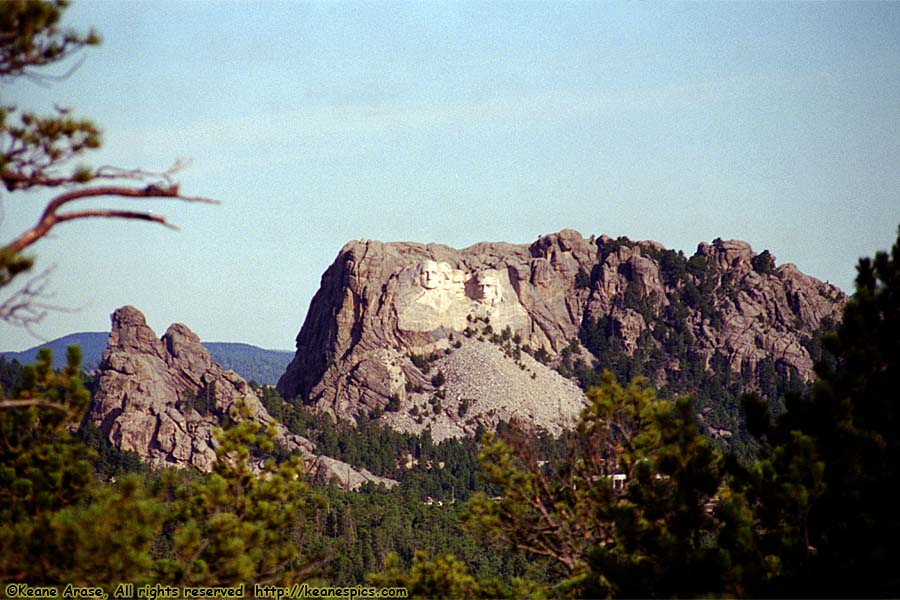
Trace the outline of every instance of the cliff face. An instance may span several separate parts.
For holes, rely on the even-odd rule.
[[[287,399],[300,395],[319,409],[347,418],[373,414],[404,430],[439,425],[443,435],[460,435],[509,416],[520,416],[552,429],[577,415],[580,405],[569,382],[518,351],[524,349],[554,364],[578,338],[596,354],[575,347],[589,363],[604,357],[587,340],[600,331],[608,343],[629,355],[660,355],[649,374],[659,386],[677,378],[680,365],[669,338],[677,335],[707,367],[714,356],[722,357],[733,371],[753,374],[761,362],[773,363],[780,373],[811,379],[813,362],[802,342],[821,327],[839,319],[845,298],[840,289],[804,275],[791,264],[777,266],[769,253],[756,254],[745,242],[717,240],[711,244],[701,243],[691,259],[655,243],[582,237],[578,232],[566,230],[540,238],[532,244],[480,243],[462,250],[431,244],[354,241],[346,244],[324,275],[297,339],[297,353],[277,386]],[[502,364],[511,363],[516,367],[501,378]],[[412,363],[420,354],[431,358],[426,365]],[[436,370],[446,380],[437,385],[431,380]],[[553,411],[538,409],[555,403]],[[505,383],[482,385],[502,378]]]
[[[116,310],[111,316],[112,328],[98,372],[98,386],[89,416],[115,446],[126,451],[134,451],[152,466],[192,466],[208,472],[214,463],[216,442],[213,433],[225,415],[242,406],[247,418],[274,429],[276,441],[289,450],[299,452],[313,477],[323,479],[337,478],[344,487],[355,488],[367,481],[391,485],[395,483],[329,458],[316,456],[314,444],[305,438],[291,433],[270,416],[248,383],[232,371],[226,371],[213,362],[197,336],[183,324],[172,324],[160,340],[148,326],[143,314],[133,307],[127,306]]]

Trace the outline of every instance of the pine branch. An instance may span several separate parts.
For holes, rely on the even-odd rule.
[[[113,218],[141,220],[159,223],[167,227],[175,229],[163,216],[137,212],[108,209],[89,210],[58,214],[59,209],[72,202],[88,198],[108,196],[132,198],[171,198],[189,202],[195,202],[211,204],[219,204],[215,200],[199,197],[182,196],[177,185],[162,186],[151,184],[143,188],[132,188],[124,186],[107,186],[79,189],[59,195],[49,203],[37,224],[8,244],[4,249],[19,253],[47,235],[53,227],[63,222],[88,218]]]
[[[0,303],[0,320],[25,329],[33,336],[40,339],[40,336],[35,333],[32,328],[43,320],[50,311],[61,312],[73,312],[72,309],[45,302],[53,296],[46,291],[50,275],[54,272],[54,267],[50,267],[34,277],[30,278],[24,286]]]
[[[71,411],[65,406],[61,404],[47,400],[41,399],[18,399],[16,400],[8,400],[0,401],[0,409],[13,409],[29,407],[36,407],[49,408],[60,411],[71,416]]]

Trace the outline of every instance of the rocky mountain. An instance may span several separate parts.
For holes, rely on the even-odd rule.
[[[460,251],[443,245],[354,241],[345,245],[325,273],[297,338],[297,353],[276,387],[285,398],[300,396],[316,409],[346,418],[374,417],[402,430],[417,431],[429,426],[436,439],[468,433],[514,415],[552,430],[576,416],[582,395],[573,380],[589,381],[601,367],[613,368],[621,378],[643,373],[661,388],[677,391],[719,368],[746,387],[763,390],[772,373],[783,380],[808,381],[813,375],[812,339],[839,319],[845,296],[838,288],[805,275],[792,264],[777,265],[768,250],[758,254],[745,242],[717,240],[700,244],[690,259],[655,242],[583,236],[574,230],[543,236],[532,244],[480,243]]]
[[[397,482],[370,474],[328,457],[315,455],[315,445],[305,438],[291,433],[269,415],[248,383],[233,371],[223,369],[215,363],[196,335],[182,324],[172,324],[160,340],[148,326],[143,314],[134,307],[127,306],[118,309],[111,315],[112,325],[107,346],[98,369],[98,382],[89,416],[111,443],[122,450],[135,452],[152,466],[192,466],[208,472],[215,460],[216,440],[212,434],[226,416],[243,410],[243,417],[274,429],[276,442],[286,449],[300,454],[313,477],[321,480],[335,479],[345,488],[354,489],[366,482],[381,483],[390,486]]]
[[[225,368],[233,370],[246,380],[255,381],[262,385],[274,385],[294,355],[291,351],[267,350],[249,344],[225,342],[204,342],[204,347],[209,351],[213,361]],[[86,372],[94,371],[99,366],[108,341],[109,332],[81,332],[67,335],[38,345],[20,352],[0,352],[9,361],[16,360],[23,364],[31,364],[35,362],[38,351],[44,347],[48,347],[54,352],[54,368],[63,368],[66,364],[66,352],[69,345],[78,345],[81,349],[83,358],[82,367]]]

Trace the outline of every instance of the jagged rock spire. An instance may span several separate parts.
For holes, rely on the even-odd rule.
[[[196,467],[202,470],[210,470],[215,459],[214,432],[222,418],[240,405],[249,414],[248,418],[275,429],[277,441],[286,448],[301,453],[308,469],[321,478],[336,478],[344,486],[352,489],[368,481],[390,485],[396,483],[329,458],[316,456],[314,444],[305,438],[291,433],[269,415],[248,383],[234,372],[224,370],[213,362],[197,335],[183,324],[172,324],[160,340],[148,326],[143,314],[131,305],[113,311],[109,341],[100,366],[98,386],[89,416],[113,444],[123,450],[135,452],[152,466]]]

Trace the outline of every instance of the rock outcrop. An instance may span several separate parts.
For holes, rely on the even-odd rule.
[[[427,425],[456,436],[497,419],[516,415],[551,429],[576,415],[580,404],[572,399],[572,384],[541,363],[510,354],[522,348],[557,362],[565,349],[602,321],[610,337],[629,355],[658,348],[665,355],[668,332],[657,324],[684,329],[694,356],[724,356],[734,372],[753,372],[761,361],[773,361],[780,371],[810,380],[814,363],[802,342],[830,321],[838,321],[845,298],[840,289],[802,274],[791,264],[776,266],[770,253],[755,254],[745,242],[717,240],[711,244],[701,243],[691,259],[651,241],[613,240],[605,236],[585,238],[576,231],[566,230],[542,237],[530,245],[483,242],[462,250],[435,244],[354,241],[346,244],[324,275],[297,339],[297,353],[276,387],[288,399],[299,395],[319,410],[343,417],[375,416],[396,427],[413,431]],[[433,368],[447,380],[436,386],[412,359],[431,355]],[[659,386],[680,369],[675,356],[652,376]],[[501,358],[514,366],[501,385],[486,385],[507,371]],[[518,391],[535,381],[531,394]],[[584,354],[587,365],[598,357]],[[540,411],[540,403],[557,408]]]
[[[182,324],[172,324],[160,340],[148,326],[143,314],[134,307],[126,306],[116,310],[111,316],[112,328],[98,372],[99,381],[89,416],[112,444],[124,451],[133,451],[153,467],[171,466],[184,467],[191,466],[208,472],[216,459],[214,430],[220,426],[223,416],[243,411],[243,416],[275,430],[275,442],[302,456],[309,472],[317,479],[335,479],[344,487],[354,489],[366,482],[394,485],[394,481],[378,477],[330,458],[316,456],[314,443],[290,432],[270,416],[249,384],[233,371],[223,369],[212,361],[196,334]]]

